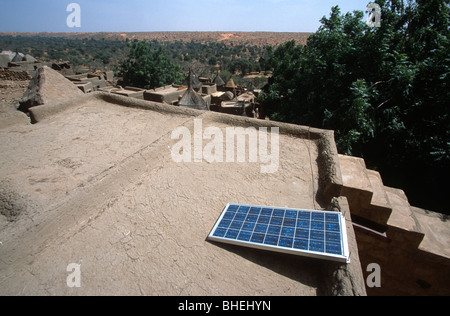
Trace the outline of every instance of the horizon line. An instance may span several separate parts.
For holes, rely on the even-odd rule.
[[[65,31],[1,31],[0,29],[0,33],[54,33],[77,34],[100,33],[115,33],[119,34],[134,33],[316,33],[309,31],[237,31],[227,30],[205,31],[87,31],[83,32]]]

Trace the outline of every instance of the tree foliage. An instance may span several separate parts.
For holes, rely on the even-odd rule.
[[[89,67],[91,70],[98,69],[104,70],[113,68],[117,59],[121,58],[122,52],[126,49],[126,44],[121,40],[99,40],[83,38],[84,39],[57,37],[47,37],[39,35],[35,36],[15,35],[0,35],[0,50],[7,50],[18,51],[24,53],[28,53],[42,62],[68,62],[77,69],[81,66]]]
[[[319,30],[310,37],[306,46],[296,46],[294,42],[288,42],[274,50],[270,49],[264,63],[273,69],[273,76],[266,87],[262,100],[265,111],[272,119],[335,130],[337,146],[341,153],[364,157],[372,167],[394,172],[403,182],[397,181],[396,185],[412,185],[410,174],[414,174],[418,179],[413,185],[430,186],[436,191],[443,193],[440,185],[448,182],[443,175],[450,172],[450,154],[449,79],[450,65],[449,14],[449,0],[377,0],[382,9],[381,28],[370,28],[363,19],[363,12],[358,11],[342,14],[338,6],[332,8],[330,16],[322,18]]]
[[[12,50],[30,54],[43,62],[68,62],[79,71],[81,66],[86,66],[93,70],[107,70],[111,69],[118,70],[130,52],[130,46],[137,43],[137,40],[131,41],[98,39],[90,38],[76,38],[33,36],[22,36],[0,35],[0,50]],[[180,66],[185,71],[194,64],[202,65],[202,75],[212,77],[218,70],[227,71],[234,74],[238,73],[242,77],[249,72],[260,71],[264,61],[261,57],[265,55],[265,46],[245,44],[233,45],[225,42],[205,41],[171,41],[154,39],[148,42],[152,51],[162,50],[172,62]]]
[[[137,41],[133,42],[129,42],[128,46],[130,49],[128,56],[120,65],[119,70],[123,75],[125,85],[148,89],[151,89],[174,83],[181,83],[184,78],[181,71],[181,68],[170,60],[162,47],[159,47],[155,49],[146,41]]]

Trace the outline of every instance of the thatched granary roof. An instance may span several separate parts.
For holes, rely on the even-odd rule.
[[[184,94],[179,102],[179,106],[195,109],[208,111],[208,107],[206,103],[203,99],[198,93],[194,91],[193,85],[198,85],[196,82],[200,83],[200,88],[202,84],[199,80],[198,82],[198,78],[194,79],[192,79],[196,76],[193,76],[191,70],[189,70],[189,74],[187,79],[186,79],[188,87],[187,91]]]
[[[189,83],[194,90],[198,90],[202,88],[203,84],[202,83],[199,79],[197,75],[190,70],[189,69],[189,74],[187,78],[184,80],[183,85],[185,86],[189,86]]]
[[[221,78],[219,74],[218,73],[213,81],[213,83],[217,85],[219,87],[224,86],[225,84],[225,83],[222,78]]]
[[[206,103],[201,96],[197,93],[191,88],[185,92],[185,93],[179,102],[179,106],[186,107],[194,109],[203,110],[208,110],[207,104]]]
[[[230,77],[230,78],[227,82],[225,86],[227,88],[236,88],[236,86],[234,81],[232,77]]]

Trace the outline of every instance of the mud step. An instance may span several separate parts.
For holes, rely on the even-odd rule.
[[[369,178],[364,160],[361,158],[339,155],[343,184],[341,195],[347,197],[350,206],[351,212],[365,218],[363,210],[369,208],[373,194],[373,189]]]
[[[386,225],[391,215],[392,211],[392,207],[388,198],[381,176],[377,171],[367,170],[367,172],[371,185],[373,192],[372,199],[369,206],[365,211],[365,217],[380,225]]]
[[[411,247],[418,247],[424,238],[424,234],[421,231],[417,219],[412,211],[408,200],[403,190],[387,187],[385,186],[386,193],[392,208],[392,212],[388,222],[390,234],[388,234],[394,238],[402,241],[411,243]]]
[[[444,215],[415,207],[411,207],[413,214],[420,224],[420,232],[426,235],[419,247],[420,250],[442,257],[448,260],[450,259],[450,222]]]

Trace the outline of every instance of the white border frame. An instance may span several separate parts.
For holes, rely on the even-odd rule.
[[[350,263],[350,257],[348,243],[346,223],[344,215],[340,212],[336,212],[320,210],[314,210],[280,207],[252,205],[237,203],[228,203],[221,214],[207,238],[207,240],[213,241],[256,249],[266,250],[281,253],[291,254],[295,255],[334,261],[344,263]],[[316,212],[326,214],[340,214],[339,220],[339,224],[341,228],[342,240],[343,255],[336,255],[325,253],[306,250],[284,248],[280,246],[266,245],[262,245],[250,242],[229,239],[222,237],[218,237],[212,236],[218,227],[230,205],[235,205],[249,207],[267,208],[288,210],[301,211]]]

